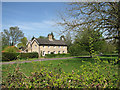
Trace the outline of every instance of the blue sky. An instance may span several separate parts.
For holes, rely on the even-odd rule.
[[[53,32],[56,38],[59,39],[59,37],[57,33],[56,35],[56,31],[58,34],[60,28],[58,28],[55,24],[56,21],[60,19],[58,15],[59,10],[60,11],[64,11],[67,6],[68,5],[63,2],[61,3],[59,2],[3,2],[2,5],[2,30],[5,29],[9,29],[9,27],[14,26],[12,27],[17,26],[23,31],[23,32],[28,39],[31,39],[33,35],[34,36],[36,37],[41,36],[46,36],[51,32]]]

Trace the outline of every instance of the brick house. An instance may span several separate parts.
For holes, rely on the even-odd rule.
[[[27,43],[27,49],[26,47],[25,52],[38,52],[39,56],[41,56],[39,55],[45,56],[45,54],[49,54],[53,53],[56,54],[61,53],[59,54],[66,53],[67,53],[67,47],[66,43],[62,40],[53,40],[53,37],[50,33],[48,36],[48,39],[39,38],[35,38]]]

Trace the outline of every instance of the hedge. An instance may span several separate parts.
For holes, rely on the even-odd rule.
[[[22,59],[33,58],[38,58],[38,53],[37,52],[29,53],[14,53],[6,52],[2,52],[2,61],[9,61],[18,59]]]
[[[34,53],[21,53],[19,54],[19,58],[21,59],[34,58],[38,58],[39,57],[37,52],[32,52]]]
[[[2,55],[2,61],[7,61],[16,60],[18,55],[20,54],[18,53],[13,53],[7,52],[3,52]]]
[[[44,56],[50,58],[53,57],[70,57],[72,55],[68,54],[47,54]]]

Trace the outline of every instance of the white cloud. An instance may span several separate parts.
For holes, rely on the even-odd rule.
[[[55,22],[53,21],[44,21],[40,22],[15,22],[11,24],[5,25],[3,25],[3,29],[7,29],[12,26],[17,26],[24,31],[28,31],[41,30],[41,29],[46,30],[53,28],[56,28],[52,25],[55,25]]]
[[[51,32],[58,31],[54,25],[55,25],[55,21],[51,20],[45,20],[41,22],[15,22],[11,24],[5,25],[3,23],[2,29],[9,29],[9,27],[11,27],[18,26],[20,29],[21,30],[26,34],[24,35],[28,37],[29,36],[33,37],[31,36],[33,36],[37,37],[41,35],[43,36],[47,36],[47,34]]]

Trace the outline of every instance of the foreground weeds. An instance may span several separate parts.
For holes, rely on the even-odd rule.
[[[51,70],[47,67],[52,67],[52,66],[51,62],[48,66],[44,67],[41,67],[39,71],[37,71],[31,72],[31,75],[29,77],[24,74],[21,70],[19,66],[16,67],[13,73],[9,73],[7,77],[3,80],[2,84],[2,88],[118,88],[118,74],[117,72],[118,68],[118,64],[108,63],[108,61],[101,61],[100,62],[99,57],[95,63],[88,62],[86,61],[82,61],[82,63],[87,63],[84,65],[79,66],[81,70],[82,71],[76,70],[72,70],[72,72],[64,72],[60,65],[64,62],[60,62],[53,70]],[[113,67],[116,67],[114,70]],[[42,66],[41,63],[40,65]]]

